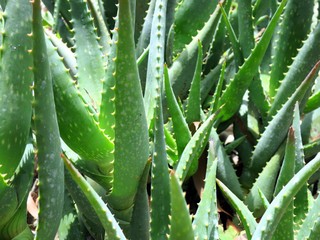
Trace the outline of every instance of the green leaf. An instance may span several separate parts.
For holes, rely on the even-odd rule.
[[[173,126],[174,131],[175,135],[174,136],[176,140],[177,144],[177,148],[179,156],[181,156],[181,155],[191,138],[191,133],[189,129],[188,125],[185,119],[182,111],[174,95],[173,91],[171,87],[170,81],[168,73],[167,65],[165,65],[164,70],[165,90],[169,111],[171,115]]]
[[[140,179],[148,159],[149,144],[148,139],[148,128],[144,106],[136,61],[135,46],[131,21],[130,2],[127,0],[119,0],[119,23],[118,34],[117,53],[115,71],[115,126],[114,179],[112,191],[108,197],[108,201],[118,217],[125,221],[130,221],[131,215],[132,207]]]
[[[135,203],[133,209],[132,218],[130,226],[130,239],[135,240],[149,240],[150,238],[150,224],[149,201],[149,197],[147,191],[147,184],[149,176],[150,168],[151,164],[151,160],[147,162],[145,169],[141,178],[140,181],[136,196],[135,197]]]
[[[225,22],[228,32],[229,37],[232,44],[233,51],[235,55],[235,60],[238,66],[241,66],[243,63],[243,54],[242,54],[239,42],[232,27],[231,23],[230,23],[226,12],[221,3],[219,3],[219,5],[221,9],[223,18]],[[240,7],[239,9],[241,9]]]
[[[38,47],[33,47],[34,71],[34,113],[35,131],[38,153],[37,151],[38,167],[39,191],[39,217],[36,236],[35,239],[41,239],[46,238],[53,239],[57,232],[62,214],[63,206],[64,184],[64,172],[63,163],[60,156],[61,151],[60,142],[60,137],[54,101],[51,72],[50,70],[44,33],[42,23],[40,0],[33,1],[33,45]]]
[[[244,194],[242,190],[237,176],[230,160],[228,155],[226,153],[224,148],[216,131],[216,129],[212,128],[211,131],[210,135],[210,139],[213,139],[214,143],[214,151],[215,155],[218,159],[217,174],[217,178],[227,186],[239,199],[243,200],[244,198]]]
[[[193,122],[197,122],[200,121],[201,102],[200,95],[200,85],[202,66],[202,61],[203,57],[201,41],[199,39],[198,42],[198,55],[197,62],[195,70],[191,84],[191,86],[189,94],[187,101],[186,120],[189,125]]]
[[[147,71],[146,86],[144,94],[144,99],[145,109],[147,116],[148,127],[151,121],[154,116],[154,110],[156,103],[156,97],[158,94],[158,90],[161,80],[163,77],[165,38],[166,22],[167,0],[157,0],[155,6],[154,14],[152,24],[150,39],[150,48],[148,56],[148,66]]]
[[[32,65],[32,55],[28,52],[32,47],[32,41],[28,36],[31,32],[32,27],[31,23],[32,7],[28,0],[11,0],[6,4],[4,33],[2,33],[3,39],[1,47],[0,60],[0,122],[0,153],[1,163],[0,174],[6,174],[5,179],[10,179],[19,164],[28,140],[30,128],[32,108],[31,102],[32,100],[32,93],[30,88],[33,80],[33,73],[29,69]]]
[[[77,212],[76,213],[76,208],[70,195],[66,188],[65,187],[64,196],[64,203],[62,219],[61,219],[58,232],[59,238],[59,240],[83,239],[84,239],[84,237],[79,220],[79,216]]]
[[[258,189],[263,193],[268,201],[271,202],[272,198],[273,198],[274,188],[283,157],[284,156],[285,144],[282,144],[281,146],[275,154],[266,165],[253,185],[244,202],[248,207],[254,214],[256,218],[261,217],[265,210],[263,208],[263,203],[261,200]]]
[[[295,140],[294,131],[292,127],[290,127],[287,140],[285,155],[279,175],[276,186],[275,190],[274,195],[277,195],[281,190],[289,181],[294,176],[295,172]],[[274,237],[277,239],[294,239],[294,232],[293,226],[294,222],[293,213],[294,207],[293,200],[287,208],[278,224],[274,233]]]
[[[317,26],[313,31],[303,45],[282,82],[280,87],[276,95],[272,105],[268,114],[270,117],[275,115],[276,113],[293,93],[296,89],[301,83],[305,76],[313,69],[314,65],[316,65],[320,58],[320,49],[318,48],[318,44],[320,40],[320,22]]]
[[[151,180],[151,216],[150,231],[151,239],[167,239],[167,235],[169,234],[169,228],[170,220],[169,222],[170,208],[170,185],[168,163],[166,151],[166,147],[164,131],[163,120],[162,104],[161,97],[161,88],[158,89],[158,95],[156,99],[154,136],[153,153],[152,159]],[[163,83],[161,80],[160,84],[162,87]]]
[[[320,200],[320,195],[318,195],[318,196],[313,204],[312,208],[311,208],[301,226],[300,227],[296,236],[296,239],[308,239],[308,238],[313,230],[316,222],[319,218]]]
[[[103,58],[94,28],[93,21],[90,16],[87,8],[86,1],[70,0],[73,27],[75,42],[75,48],[77,63],[78,72],[77,73],[77,77],[79,89],[87,103],[91,105],[98,113],[101,103],[101,96],[102,84],[101,80],[103,80],[105,75]]]
[[[171,199],[171,206],[170,229],[170,233],[169,240],[178,240],[182,239],[189,240],[194,240],[194,234],[188,208],[179,182],[174,171],[172,171],[170,175]]]
[[[184,181],[188,177],[193,175],[196,171],[198,167],[198,160],[202,153],[208,141],[210,132],[214,123],[216,114],[213,114],[205,121],[192,137],[191,139],[185,148],[182,154],[176,167],[176,175],[180,181]]]
[[[54,49],[51,43],[47,41],[48,54],[53,81],[55,99],[55,106],[56,108],[60,134],[65,143],[74,151],[86,160],[82,162],[86,169],[90,169],[90,165],[94,165],[95,169],[91,172],[110,178],[103,184],[105,188],[111,188],[110,179],[112,176],[112,172],[113,166],[112,162],[114,158],[112,151],[114,149],[114,145],[103,132],[96,123],[97,115],[91,111],[89,105],[84,102],[80,92],[77,89],[68,72],[64,67],[63,63]]]
[[[295,175],[289,182],[279,193],[272,202],[260,221],[255,232],[254,233],[252,239],[264,239],[268,240],[271,239],[276,228],[276,227],[285,211],[287,207],[290,203],[292,199],[310,177],[314,173],[320,168],[320,154],[319,154],[312,160]]]
[[[308,100],[306,104],[306,106],[304,110],[304,113],[308,113],[320,107],[320,91],[318,91],[318,92],[311,96]]]
[[[84,225],[87,229],[91,236],[92,235],[95,239],[99,240],[103,239],[104,233],[104,229],[100,221],[98,216],[93,207],[84,193],[74,180],[73,180],[71,175],[65,168],[65,184],[68,191],[77,207],[79,216]]]
[[[314,0],[309,0],[301,2],[300,0],[290,0],[287,5],[285,9],[283,19],[280,26],[278,39],[276,43],[275,50],[276,52],[272,62],[271,72],[270,77],[269,92],[271,99],[276,95],[277,89],[281,86],[281,81],[286,76],[284,75],[288,70],[289,66],[293,63],[293,57],[295,57],[302,45],[304,40],[306,39],[311,27],[314,4]],[[312,48],[315,50],[317,48]],[[288,97],[290,94],[288,92]]]
[[[192,37],[196,35],[198,30],[202,29],[205,24],[209,19],[213,9],[217,6],[218,2],[217,0],[183,0],[178,6],[175,14],[174,27],[174,55],[176,55],[184,49],[185,45],[189,44],[192,40]],[[197,16],[196,18],[193,16]]]
[[[209,150],[208,157],[207,172],[206,176],[204,189],[202,195],[196,214],[195,214],[193,223],[194,235],[201,239],[211,239],[209,240],[219,239],[218,228],[218,214],[217,207],[216,184],[215,185],[217,165],[218,160],[214,158],[214,152],[213,141],[209,141]]]
[[[295,168],[294,167],[296,173],[301,169],[303,168],[305,164],[303,147],[302,142],[300,123],[300,120],[299,105],[297,102],[295,106],[294,117],[292,127],[294,128],[295,144],[295,164],[294,162]],[[294,223],[295,233],[298,229],[299,231],[300,226],[305,218],[308,211],[308,207],[306,203],[308,202],[308,184],[306,183],[297,194],[295,197],[294,202]]]
[[[95,191],[91,186],[76,169],[72,166],[71,162],[67,160],[65,156],[62,156],[65,166],[71,175],[74,180],[79,186],[88,199],[95,211],[98,216],[101,223],[104,228],[109,239],[126,239],[116,220],[106,205]]]
[[[314,76],[320,64],[320,60],[314,67],[292,96],[288,100],[285,104],[269,124],[262,135],[253,153],[250,166],[248,167],[249,171],[245,171],[245,174],[242,175],[243,180],[241,181],[248,187],[250,187],[252,183],[262,169],[266,163],[276,151],[285,138],[287,133],[287,131],[292,123],[294,106],[297,101],[301,101],[307,91],[312,85],[314,81]],[[266,148],[269,151],[265,151]]]
[[[232,117],[238,110],[242,101],[241,101],[246,91],[250,85],[254,76],[257,72],[259,66],[266,51],[270,41],[273,35],[273,33],[287,0],[283,0],[281,3],[259,42],[251,53],[249,57],[239,69],[234,79],[226,89],[221,98],[219,102],[219,106],[226,105],[218,115],[222,117],[222,121],[225,121]],[[231,102],[234,104],[227,104]]]
[[[229,190],[227,186],[224,185],[221,181],[217,180],[217,182],[224,195],[228,198],[229,202],[230,202],[237,212],[245,229],[248,239],[254,239],[256,238],[252,238],[252,236],[256,228],[257,224],[255,219],[250,211],[244,203],[235,195]]]
[[[187,92],[190,88],[192,78],[196,64],[198,51],[198,40],[200,40],[202,44],[203,48],[202,49],[204,55],[209,48],[212,38],[215,32],[220,19],[221,13],[220,9],[217,5],[217,7],[212,13],[209,19],[203,27],[188,45],[184,49],[181,53],[173,63],[169,70],[169,76],[172,82],[172,87],[174,91],[176,96],[180,97],[181,99],[185,99]],[[188,26],[184,21],[184,26]],[[194,17],[189,18],[194,20]],[[226,3],[224,0],[224,4]],[[198,4],[198,2],[194,4]]]

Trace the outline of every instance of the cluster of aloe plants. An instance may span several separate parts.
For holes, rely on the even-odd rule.
[[[229,239],[228,232],[223,230],[224,220],[219,218],[220,206],[229,206],[230,220],[246,233],[247,239],[318,239],[320,234],[320,199],[317,195],[320,163],[320,86],[319,81],[320,47],[319,0],[275,0],[222,0],[118,0],[0,0],[0,239],[140,239]],[[38,215],[35,222],[27,221],[27,204],[30,190],[38,195]],[[188,195],[195,184],[199,200],[191,215],[184,192]],[[226,144],[224,135],[234,138]]]

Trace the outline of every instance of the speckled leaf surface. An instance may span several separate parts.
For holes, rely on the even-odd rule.
[[[96,121],[97,117],[87,104],[83,100],[81,93],[77,89],[68,72],[65,68],[62,61],[50,42],[51,41],[47,41],[48,54],[53,81],[53,87],[55,98],[55,104],[57,111],[57,117],[59,125],[60,135],[68,146],[74,151],[82,157],[97,164],[97,170],[100,174],[111,175],[113,155],[111,152],[114,148],[114,144],[105,136]]]
[[[32,51],[34,59],[34,110],[35,132],[38,151],[37,153],[38,165],[39,193],[39,218],[36,235],[35,239],[41,239],[46,238],[53,239],[58,229],[62,214],[64,189],[64,172],[63,163],[60,156],[61,149],[60,144],[60,138],[53,93],[52,80],[48,59],[44,33],[42,23],[40,4],[39,0],[33,1],[33,33],[34,47]]]
[[[173,31],[174,29],[174,56],[181,52],[184,47],[192,41],[192,37],[196,35],[198,30],[200,30],[208,20],[212,11],[218,4],[218,0],[185,0],[181,1],[177,8],[175,15],[174,26]],[[195,15],[198,18],[194,18]]]
[[[311,176],[315,172],[319,169],[320,165],[320,154],[319,154],[303,168],[289,181],[287,185],[283,188],[272,202],[260,221],[253,235],[252,239],[264,239],[268,240],[272,238],[275,228],[280,220],[286,209],[289,204],[294,196],[300,189],[303,185]]]
[[[102,81],[105,75],[103,58],[94,28],[93,21],[90,17],[86,4],[86,2],[82,1],[74,0],[70,1],[71,8],[73,27],[75,42],[76,55],[78,72],[77,74],[78,78],[79,89],[88,104],[92,105],[99,113],[99,109],[101,101],[101,96],[100,92],[102,89]]]
[[[187,205],[179,181],[174,172],[171,172],[170,177],[171,199],[171,205],[170,228],[170,233],[169,240],[178,240],[182,239],[189,240],[193,240],[194,236],[191,219]]]
[[[32,107],[31,102],[32,98],[30,86],[32,85],[33,73],[29,69],[32,65],[32,55],[28,53],[32,46],[32,40],[27,36],[31,31],[31,17],[32,7],[28,0],[18,1],[8,1],[6,6],[4,32],[0,35],[4,36],[0,52],[1,59],[0,68],[0,156],[1,174],[7,174],[5,178],[11,178],[23,154],[30,130],[31,114]]]
[[[65,165],[73,179],[78,185],[81,189],[89,201],[98,216],[100,221],[106,232],[108,239],[112,240],[119,239],[123,240],[126,239],[118,224],[116,220],[113,216],[111,212],[103,201],[100,197],[92,187],[84,178],[72,165],[70,161],[68,161],[64,156],[63,158]]]
[[[120,0],[119,5],[119,20],[118,37],[115,73],[116,84],[115,85],[115,148],[114,177],[113,188],[108,200],[113,209],[117,211],[121,216],[121,211],[129,211],[129,213],[125,213],[122,217],[128,220],[130,219],[130,211],[139,182],[141,176],[148,158],[149,143],[148,142],[148,130],[141,89],[136,61],[136,58],[131,20],[130,4],[128,0]]]

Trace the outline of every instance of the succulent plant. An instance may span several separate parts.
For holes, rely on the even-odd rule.
[[[172,239],[232,239],[226,222],[240,229],[236,235],[245,234],[248,239],[318,239],[320,232],[320,199],[317,195],[320,163],[320,103],[319,99],[320,31],[320,2],[315,0],[250,1],[240,0],[181,0],[130,0],[0,0],[0,239]],[[31,192],[37,196],[38,212],[34,222],[27,220],[27,203]],[[228,222],[221,218],[222,212],[229,212]],[[227,142],[223,136],[233,139]]]

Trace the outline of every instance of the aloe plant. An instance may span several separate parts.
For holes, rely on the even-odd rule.
[[[284,0],[280,1],[210,0],[159,0],[141,1],[117,0],[0,0],[0,239],[173,239],[229,239],[244,233],[248,239],[317,239],[320,229],[318,188],[320,161],[320,120],[319,83],[320,47],[319,1]],[[37,198],[38,215],[27,219],[32,194]],[[233,227],[222,228],[227,225],[237,226],[237,233],[232,235]]]

